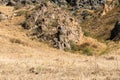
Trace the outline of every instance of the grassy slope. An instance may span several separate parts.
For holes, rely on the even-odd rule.
[[[89,34],[90,32],[90,36],[94,37],[95,38],[99,39],[103,40],[101,39],[105,40],[110,37],[110,32],[113,28],[115,24],[116,21],[119,20],[120,20],[119,16],[120,18],[120,8],[118,8],[120,7],[116,8],[108,12],[106,15],[99,17],[92,19],[94,18],[91,18],[83,23],[82,25],[84,29],[85,28],[86,29]]]
[[[13,19],[7,20],[0,22],[0,80],[90,80],[94,79],[101,80],[106,79],[104,80],[111,79],[120,79],[120,56],[118,55],[114,55],[114,53],[117,54],[119,54],[120,50],[111,52],[111,55],[107,55],[99,57],[95,57],[95,56],[88,57],[80,55],[68,53],[51,48],[48,46],[44,44],[37,41],[31,40],[25,35],[26,31],[24,31],[18,23],[25,19],[22,17],[13,17]],[[5,11],[2,9],[7,8],[5,9],[10,10],[11,7],[7,7],[3,6],[0,9],[0,11]],[[12,9],[10,12],[10,13],[13,12]],[[9,12],[9,10],[8,13],[10,16]]]
[[[115,24],[117,20],[120,20],[119,16],[120,18],[120,8],[118,7],[119,8],[115,8],[108,12],[107,13],[106,15],[99,17],[95,18],[91,18],[88,20],[87,20],[83,23],[81,25],[83,28],[86,35],[87,33],[87,37],[88,36],[95,38],[99,41],[104,43],[107,44],[107,51],[111,52],[112,50],[116,50],[120,49],[120,42],[115,42],[108,40],[107,40],[110,36],[111,31],[114,27]]]

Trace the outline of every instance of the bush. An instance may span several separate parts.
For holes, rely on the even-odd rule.
[[[56,27],[59,25],[56,19],[55,21],[51,22],[51,26]]]
[[[90,36],[90,34],[87,30],[83,29],[84,35],[86,36]]]
[[[72,41],[70,41],[71,50],[74,51],[80,51],[80,49],[78,45],[77,45]]]
[[[22,6],[20,4],[16,4],[14,7],[15,10],[17,10],[21,8]]]
[[[91,48],[85,48],[83,51],[83,53],[89,56],[92,56],[93,54],[93,52]]]
[[[21,24],[24,29],[29,29],[30,28],[28,24],[28,21],[27,20],[25,21]]]

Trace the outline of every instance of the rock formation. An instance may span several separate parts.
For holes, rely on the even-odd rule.
[[[108,12],[115,8],[116,6],[120,6],[120,0],[107,0],[106,4],[104,5],[104,9],[102,14],[101,15],[103,16]]]
[[[115,26],[111,32],[110,40],[111,39],[112,40],[116,40],[114,41],[119,40],[120,40],[120,21],[117,21],[115,25]]]
[[[106,0],[51,0],[54,2],[61,5],[65,5],[66,3],[69,4],[75,8],[79,8],[77,9],[81,8],[92,9],[97,9],[102,6],[104,6],[104,5],[106,2]]]
[[[67,11],[57,6],[52,4],[52,3],[48,1],[48,2],[43,3],[39,4],[36,8],[31,11],[28,14],[26,18],[26,20],[23,24],[23,27],[29,30],[30,30],[28,34],[30,36],[38,38],[41,41],[46,41],[50,43],[52,43],[53,46],[61,49],[70,49],[71,47],[70,48],[70,43],[71,41],[75,43],[76,44],[80,44],[82,40],[82,36],[83,36],[82,30],[79,24],[76,19],[72,17],[72,14],[71,14]]]

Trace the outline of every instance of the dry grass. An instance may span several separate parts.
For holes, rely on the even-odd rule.
[[[27,32],[23,30],[19,25],[14,25],[17,23],[13,23],[13,20],[19,21],[21,17],[17,17],[19,18],[15,18],[12,20],[7,20],[0,22],[0,80],[119,80],[120,78],[120,54],[119,56],[120,51],[119,49],[116,51],[111,51],[111,54],[98,57],[93,56],[89,57],[76,54],[73,54],[65,52],[51,48],[48,46],[44,44],[34,40],[35,41],[30,40],[25,34]],[[23,45],[24,43],[28,45]],[[117,54],[119,55],[114,55]],[[112,60],[111,58],[112,55]]]
[[[80,46],[83,51],[84,52],[82,53],[87,52],[86,54],[87,54],[90,55],[88,54],[93,55],[100,55],[101,53],[107,49],[107,48],[106,44],[102,43],[101,43],[97,40],[90,37],[84,37],[82,42],[81,46]]]
[[[119,20],[120,20],[119,18],[120,16],[120,8],[116,8],[110,11],[105,15],[100,17],[95,18],[91,18],[87,20],[83,23],[82,23],[81,27],[82,25],[83,27],[88,34],[89,32],[89,36],[91,36],[95,38],[99,39],[99,41],[105,40],[109,38],[110,37],[110,33],[114,26],[116,21]]]

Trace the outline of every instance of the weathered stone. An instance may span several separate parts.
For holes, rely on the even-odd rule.
[[[50,2],[45,2],[47,3],[42,3],[38,6],[36,6],[41,8],[37,8],[33,9],[29,15],[29,12],[26,18],[26,23],[29,30],[30,30],[29,35],[30,36],[37,36],[37,40],[38,39],[41,41],[46,41],[53,45],[55,47],[63,50],[66,49],[71,49],[70,42],[71,41],[72,41],[79,44],[81,42],[82,36],[83,35],[82,30],[79,24],[76,19],[73,18],[71,13],[69,13],[63,9],[57,6],[52,5],[52,3]],[[34,27],[37,26],[37,28]],[[31,33],[32,31],[32,35]]]
[[[70,46],[67,34],[67,32],[64,26],[59,26],[61,27],[58,27],[57,37],[59,44],[58,48],[63,49],[67,48],[70,49]]]

